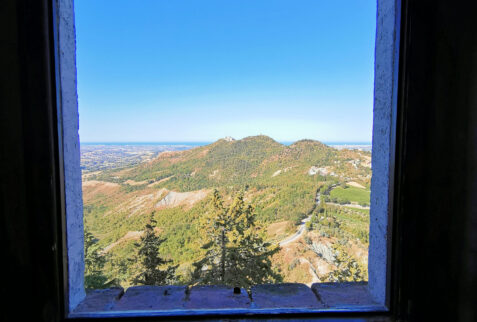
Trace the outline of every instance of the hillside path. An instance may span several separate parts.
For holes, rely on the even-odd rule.
[[[301,221],[296,233],[293,235],[286,238],[279,242],[279,246],[284,246],[293,242],[300,238],[304,233],[305,232],[305,228],[306,222],[310,221],[312,216],[312,214],[309,215],[309,216],[305,218]],[[320,201],[320,196],[319,189],[316,194],[315,201],[316,205],[319,205]]]
[[[312,216],[312,214],[309,215],[309,216],[305,218],[301,221],[296,233],[293,235],[286,238],[279,242],[279,246],[284,246],[293,242],[300,238],[304,233],[306,229],[305,228],[306,222],[310,221]],[[316,205],[319,205],[321,196],[320,195],[320,191],[318,190],[316,194],[315,201]],[[330,191],[337,186],[337,184],[333,184],[328,187],[327,191],[324,192],[324,194],[329,194]]]
[[[305,226],[306,222],[310,220],[312,216],[311,214],[310,216],[302,220],[297,231],[294,235],[290,236],[279,242],[279,246],[284,246],[295,241],[302,236],[305,231]]]

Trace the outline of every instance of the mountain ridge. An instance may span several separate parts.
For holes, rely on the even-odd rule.
[[[207,212],[208,194],[215,188],[224,196],[224,202],[229,202],[238,191],[244,191],[246,201],[254,205],[259,225],[265,227],[275,223],[287,228],[280,233],[287,234],[294,230],[293,223],[298,223],[314,209],[317,190],[324,186],[343,184],[350,180],[368,188],[371,176],[370,152],[347,150],[337,150],[315,140],[299,140],[290,145],[284,145],[267,136],[259,135],[236,140],[221,139],[210,144],[183,151],[163,152],[150,161],[124,168],[101,171],[90,175],[83,183],[85,217],[85,227],[95,235],[103,248],[114,243],[131,231],[141,230],[145,220],[152,214],[157,222],[162,236],[166,239],[161,249],[168,258],[181,265],[197,259],[202,253],[197,237],[200,218]],[[133,247],[133,243],[125,242],[111,250],[111,254],[121,260],[128,257]],[[104,184],[91,184],[87,182],[104,182]],[[114,187],[106,184],[115,183]]]

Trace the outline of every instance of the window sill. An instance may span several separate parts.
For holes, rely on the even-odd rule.
[[[129,288],[126,292],[121,288],[116,288],[92,291],[68,317],[72,318],[134,316],[183,316],[255,314],[307,313],[330,312],[387,312],[386,307],[375,303],[369,294],[367,283],[316,283],[309,287],[303,284],[284,283],[286,284],[275,284],[259,285],[252,288],[250,297],[243,288],[240,294],[234,294],[233,288],[221,286],[196,286],[189,288],[185,286],[138,286]]]

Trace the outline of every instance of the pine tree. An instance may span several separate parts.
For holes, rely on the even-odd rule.
[[[196,266],[195,275],[198,282],[202,284],[220,284],[229,286],[250,288],[252,285],[269,282],[279,281],[281,277],[272,270],[270,257],[279,250],[278,246],[272,247],[269,243],[265,243],[256,226],[254,208],[250,205],[244,205],[243,193],[239,193],[229,207],[224,207],[222,199],[215,189],[211,202],[211,209],[202,224],[207,242],[202,247],[207,250],[205,257],[200,261],[194,264]]]
[[[177,266],[168,266],[165,270],[161,270],[160,267],[171,262],[163,259],[159,256],[159,247],[165,240],[156,235],[154,228],[157,222],[154,219],[152,214],[149,221],[145,226],[144,232],[140,239],[140,243],[135,243],[136,249],[136,254],[130,261],[137,264],[139,272],[132,280],[132,284],[153,285],[166,285],[172,283]]]
[[[84,237],[84,260],[85,266],[84,279],[85,289],[98,289],[108,287],[107,281],[108,281],[107,277],[103,274],[103,270],[106,260],[105,256],[100,253],[100,248],[98,244],[98,240],[88,231],[85,230]]]
[[[127,258],[123,258],[118,256],[110,256],[107,264],[106,269],[108,272],[108,276],[110,280],[108,283],[112,286],[121,287],[126,287],[128,286],[127,282],[130,280],[131,270],[132,268]]]
[[[217,190],[214,190],[212,198],[210,202],[210,210],[208,216],[204,216],[200,223],[204,234],[203,239],[207,242],[201,247],[206,250],[206,255],[202,260],[193,264],[196,268],[193,276],[203,284],[223,284],[225,281],[225,271],[227,238],[231,223],[227,215],[227,211],[223,205],[223,202]]]

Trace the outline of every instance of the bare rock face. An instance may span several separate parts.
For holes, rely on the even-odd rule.
[[[199,191],[183,192],[179,192],[171,191],[162,199],[156,204],[156,208],[171,208],[179,206],[186,206],[191,207],[197,202],[203,199],[207,196],[210,191],[208,190],[197,190]]]
[[[329,263],[334,264],[335,260],[335,255],[331,247],[323,243],[315,242],[314,241],[310,247],[320,258],[322,258],[325,260]]]
[[[334,172],[330,171],[329,167],[320,167],[312,166],[308,171],[308,175],[312,176],[316,174],[318,174],[324,176],[330,175],[331,176],[336,176],[336,174]]]

